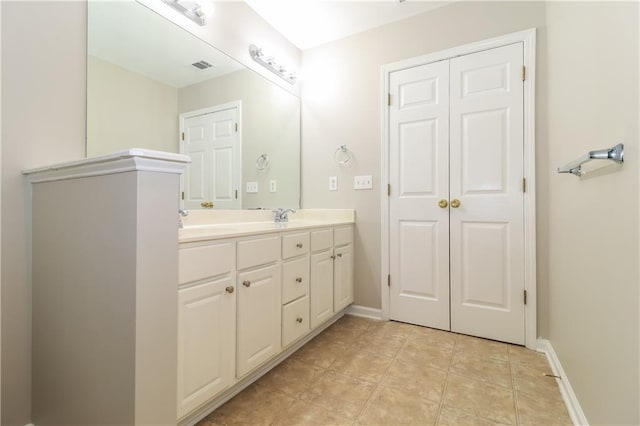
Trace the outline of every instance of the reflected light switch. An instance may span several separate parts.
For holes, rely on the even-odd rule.
[[[251,182],[246,182],[246,192],[249,193],[257,193],[258,191],[258,182],[253,181]]]
[[[277,182],[275,179],[271,179],[270,182],[270,187],[269,191],[272,193],[273,193],[277,192]]]

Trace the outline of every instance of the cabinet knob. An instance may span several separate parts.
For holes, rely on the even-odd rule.
[[[302,277],[297,277],[295,281],[298,283],[302,283],[303,280]]]
[[[303,244],[301,243],[297,243],[296,246],[298,248],[303,248]]]
[[[225,289],[227,293],[233,293],[234,291],[234,287],[232,286],[227,286],[229,287],[225,287],[227,288]]]
[[[251,282],[249,281],[243,281],[243,286],[248,287],[252,286],[251,285]]]
[[[343,257],[342,256],[342,253],[338,253],[337,256],[339,258]]]
[[[333,254],[330,258],[334,260],[335,260],[336,256],[334,255]]]
[[[301,323],[303,322],[303,318],[301,317],[299,317],[296,319],[297,323]]]

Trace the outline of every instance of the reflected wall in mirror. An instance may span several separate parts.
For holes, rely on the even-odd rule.
[[[188,209],[209,207],[211,202],[215,208],[252,208],[299,207],[300,193],[300,102],[297,97],[244,66],[195,36],[135,1],[112,2],[90,1],[88,5],[87,112],[87,156],[95,156],[133,147],[188,154],[193,159],[182,179],[182,206]]]

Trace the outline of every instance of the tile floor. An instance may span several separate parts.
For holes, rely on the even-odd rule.
[[[197,426],[236,425],[461,425],[572,425],[555,380],[543,374],[552,373],[544,355],[520,347],[397,322],[379,322],[352,316],[345,316],[294,354],[287,360],[204,419]]]

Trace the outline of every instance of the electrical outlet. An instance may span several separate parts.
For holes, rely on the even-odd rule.
[[[251,182],[246,182],[246,192],[249,193],[258,193],[258,182],[253,181]]]
[[[332,176],[330,177],[329,178],[329,190],[332,191],[336,191],[337,189],[337,176]]]
[[[365,175],[361,176],[355,176],[354,179],[354,190],[368,189],[372,189],[373,187],[373,183],[372,176],[370,175]]]
[[[275,179],[271,179],[270,182],[270,187],[269,191],[272,193],[273,193],[277,192],[277,182]]]

